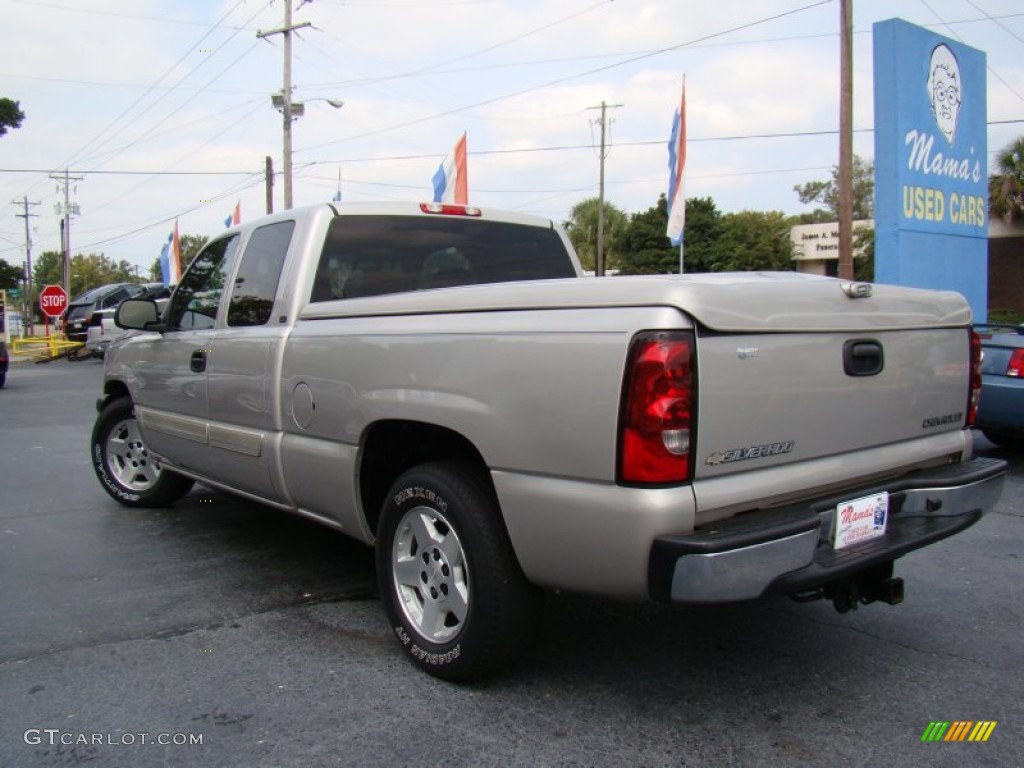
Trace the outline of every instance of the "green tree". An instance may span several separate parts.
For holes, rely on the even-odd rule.
[[[792,187],[803,204],[819,204],[813,212],[801,215],[801,223],[813,223],[837,221],[839,217],[839,166],[833,166],[831,179],[827,181],[813,181]],[[853,220],[864,220],[873,218],[874,182],[874,165],[854,154],[852,167],[853,185]]]
[[[32,272],[35,285],[37,289],[50,284],[60,284],[62,279],[62,255],[55,251],[45,251],[34,259]]]
[[[592,270],[596,269],[596,260],[598,233],[598,219],[601,206],[598,197],[583,200],[571,209],[568,221],[564,222],[564,226],[585,270]],[[604,217],[604,264],[606,269],[618,268],[620,260],[620,238],[628,223],[628,217],[626,213],[606,200],[603,205]]]
[[[665,274],[678,271],[679,249],[671,245],[665,233],[668,221],[665,195],[661,194],[656,205],[643,212],[633,214],[621,237],[621,249],[619,265],[621,274]]]
[[[0,259],[0,289],[7,290],[13,289],[21,287],[21,283],[23,275],[22,267],[8,264],[5,260]]]
[[[91,289],[105,284],[137,281],[136,268],[124,260],[116,262],[102,254],[75,254],[71,260],[70,298],[74,298]],[[62,255],[55,251],[45,251],[33,261],[33,277],[37,288],[50,284],[62,284]]]
[[[1001,218],[1009,224],[1024,218],[1024,135],[1014,141],[999,152],[996,159],[996,172],[989,177],[989,197],[990,217]]]
[[[655,205],[646,211],[633,215],[623,235],[621,243],[621,270],[623,274],[658,274],[679,273],[679,247],[671,245],[666,233],[668,222],[666,197],[662,194]],[[686,200],[686,221],[684,229],[684,272],[709,272],[712,254],[715,250],[720,233],[721,215],[711,198],[691,198]]]
[[[723,216],[711,197],[686,199],[686,218],[684,230],[684,271],[689,273],[713,271],[714,258],[722,235]]]
[[[9,128],[16,129],[20,127],[25,117],[20,107],[20,103],[5,97],[0,97],[0,137],[5,136]]]
[[[776,271],[793,269],[793,248],[790,236],[791,218],[778,211],[767,212],[743,211],[724,215],[721,222],[721,234],[710,264],[711,271],[752,271],[763,270]]]
[[[855,229],[853,234],[854,280],[865,282],[874,282],[875,231],[873,227],[863,227]]]

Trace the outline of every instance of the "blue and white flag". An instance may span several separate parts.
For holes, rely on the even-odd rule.
[[[432,178],[434,193],[433,202],[455,203],[464,205],[468,204],[468,180],[467,169],[466,134],[465,132],[455,145],[453,153],[445,158]]]
[[[683,178],[686,156],[686,93],[684,81],[680,106],[674,115],[671,136],[668,144],[670,173],[667,199],[668,223],[666,233],[672,245],[678,246],[683,243],[685,223],[685,199],[683,185]]]
[[[169,250],[173,239],[173,231],[169,235],[161,250],[159,261],[163,285],[171,285],[170,272]]]

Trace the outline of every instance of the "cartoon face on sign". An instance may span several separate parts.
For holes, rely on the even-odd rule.
[[[933,49],[930,60],[927,87],[932,110],[938,127],[951,146],[955,137],[962,98],[962,84],[958,61],[952,51],[943,43]]]

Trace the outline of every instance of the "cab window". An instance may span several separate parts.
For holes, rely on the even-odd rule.
[[[167,315],[168,330],[200,330],[213,328],[216,323],[217,310],[238,242],[238,235],[209,243],[196,257],[183,276],[172,298]]]
[[[275,298],[284,262],[296,223],[289,220],[258,227],[251,235],[242,254],[232,293],[227,316],[227,324],[232,327],[265,325],[271,317]]]

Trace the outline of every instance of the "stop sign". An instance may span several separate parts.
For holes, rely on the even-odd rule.
[[[40,294],[39,300],[41,309],[46,316],[51,317],[59,317],[66,310],[68,302],[68,298],[66,293],[60,285],[48,285],[43,288]]]

